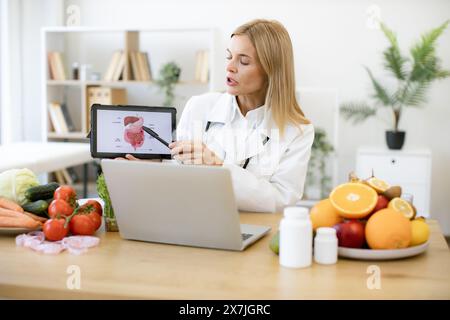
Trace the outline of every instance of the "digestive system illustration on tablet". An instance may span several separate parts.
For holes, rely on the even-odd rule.
[[[126,116],[124,119],[124,140],[133,146],[135,150],[143,145],[144,141],[144,131],[142,127],[144,121],[142,117],[130,116]]]

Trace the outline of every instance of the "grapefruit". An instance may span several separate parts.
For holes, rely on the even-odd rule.
[[[371,213],[377,204],[378,198],[377,192],[372,188],[364,184],[360,183],[349,182],[340,185],[333,189],[329,198],[332,205],[339,213],[341,217],[352,219],[360,219],[365,217]]]
[[[371,249],[394,249],[405,248],[410,246],[412,234],[411,221],[405,217],[402,213],[389,208],[386,208],[374,213],[367,222],[365,230],[366,241]]]

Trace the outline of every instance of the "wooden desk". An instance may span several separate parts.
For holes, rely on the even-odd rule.
[[[436,221],[430,221],[432,232],[429,250],[423,255],[403,260],[386,262],[367,262],[340,259],[336,265],[326,266],[316,264],[306,269],[288,269],[279,266],[278,257],[268,249],[269,240],[278,227],[281,214],[262,214],[242,213],[241,222],[268,225],[273,228],[270,234],[243,252],[235,252],[121,240],[117,233],[100,233],[101,245],[80,256],[71,255],[65,252],[57,256],[40,255],[28,249],[15,246],[14,237],[0,236],[0,297],[25,298],[132,298],[185,299],[407,299],[450,299],[450,252]],[[81,290],[70,290],[66,288],[67,269],[71,264],[81,267]],[[369,276],[366,272],[368,266],[374,264],[381,268],[381,290],[369,290],[366,284]]]

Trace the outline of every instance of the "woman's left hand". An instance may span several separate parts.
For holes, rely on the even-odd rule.
[[[171,150],[171,154],[173,158],[185,164],[205,165],[222,166],[223,160],[221,159],[202,142],[200,141],[178,141],[170,143],[169,147]]]

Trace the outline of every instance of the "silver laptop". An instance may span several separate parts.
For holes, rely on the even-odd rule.
[[[223,167],[184,165],[165,163],[103,159],[101,163],[110,195],[121,237],[126,239],[182,245],[211,248],[234,250],[243,250],[270,231],[270,227],[240,224],[238,211],[232,187],[232,182],[229,170]]]

